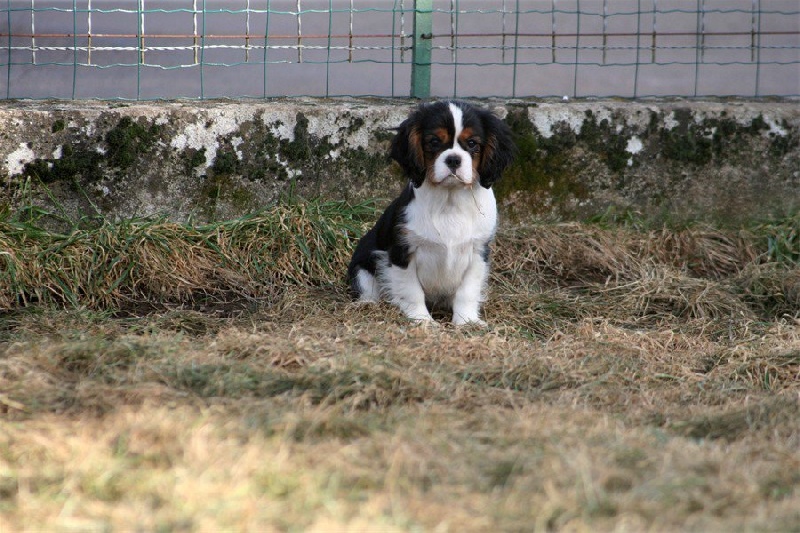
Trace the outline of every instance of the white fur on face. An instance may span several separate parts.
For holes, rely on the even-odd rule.
[[[457,139],[463,130],[463,111],[459,107],[452,103],[449,103],[449,108],[454,120],[455,127],[454,138]]]
[[[449,109],[453,117],[455,128],[452,147],[445,150],[438,156],[434,162],[432,180],[434,184],[445,184],[453,186],[461,184],[468,186],[472,185],[475,178],[472,165],[472,157],[470,153],[465,150],[459,145],[458,139],[464,129],[462,109],[450,102]],[[452,170],[446,163],[447,157],[457,157],[460,161],[459,166]]]

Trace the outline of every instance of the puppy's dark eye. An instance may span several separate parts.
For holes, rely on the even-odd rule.
[[[477,140],[473,139],[469,139],[466,143],[467,148],[471,151],[475,151],[475,150],[479,149],[479,143]]]
[[[437,137],[433,136],[428,139],[427,143],[430,150],[436,150],[442,145],[441,140]]]

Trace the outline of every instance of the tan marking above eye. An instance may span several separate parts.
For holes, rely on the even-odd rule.
[[[467,151],[474,152],[480,151],[481,147],[481,141],[479,137],[475,136],[467,139],[461,142],[462,145]]]
[[[446,129],[442,128],[438,128],[432,132],[425,135],[425,144],[426,148],[438,149],[438,148],[449,145],[449,135]]]
[[[448,131],[444,128],[439,128],[433,131],[434,135],[442,142],[445,143],[449,140],[450,136]]]
[[[475,134],[473,129],[469,127],[466,127],[459,136],[459,142],[461,146],[470,151],[476,151],[480,149],[481,145],[481,139],[479,135]]]

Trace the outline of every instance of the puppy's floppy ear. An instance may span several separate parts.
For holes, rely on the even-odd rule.
[[[490,111],[481,109],[479,113],[486,136],[486,142],[481,155],[481,160],[478,170],[481,185],[485,188],[489,188],[501,177],[504,170],[513,161],[516,150],[512,137],[512,133],[509,127],[500,119]]]
[[[404,172],[411,180],[415,188],[421,186],[425,178],[424,158],[422,146],[422,135],[418,126],[418,113],[414,113],[399,126],[396,129],[397,133],[392,142],[391,151],[391,157],[399,163]]]

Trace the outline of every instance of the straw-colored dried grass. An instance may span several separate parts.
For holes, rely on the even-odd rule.
[[[708,279],[690,277],[672,268],[652,264],[649,268],[643,268],[640,274],[632,281],[606,285],[602,287],[595,287],[596,297],[602,301],[607,312],[605,316],[622,320],[628,317],[638,320],[642,318],[654,320],[667,316],[672,316],[688,320],[703,319],[717,320],[730,318],[752,320],[752,313],[742,301],[722,284]]]
[[[216,331],[193,335],[152,327],[154,319],[111,321],[80,312],[18,317],[15,343],[4,345],[0,365],[0,409],[8,423],[0,426],[0,489],[4,495],[3,527],[11,530],[71,528],[90,529],[353,529],[455,529],[462,531],[537,529],[791,529],[796,522],[800,480],[794,473],[800,458],[800,325],[783,320],[735,342],[660,327],[635,329],[599,319],[584,319],[543,339],[518,334],[514,329],[488,331],[411,326],[385,305],[371,311],[303,288],[280,305],[304,305],[304,316],[285,317],[266,310],[245,318],[229,319]],[[60,316],[61,327],[42,337],[34,326]]]
[[[771,316],[796,315],[800,309],[800,267],[777,263],[750,263],[732,278],[732,282],[741,298],[751,306],[762,316]]]
[[[650,258],[657,262],[672,266],[695,277],[718,280],[735,274],[745,266],[758,260],[763,251],[758,251],[755,237],[752,233],[741,231],[731,231],[725,232],[712,228],[702,226],[675,231],[666,229],[648,232],[641,245],[640,256]]]
[[[528,279],[532,276],[543,282],[563,286],[628,279],[631,271],[639,266],[632,239],[625,231],[613,232],[597,227],[574,223],[572,224],[544,225],[527,228],[518,228],[511,232],[500,234],[493,267],[497,274],[505,277],[522,275]]]
[[[288,286],[342,286],[346,265],[356,239],[375,212],[371,206],[348,206],[336,203],[293,203],[233,221],[204,226],[191,226],[159,220],[106,223],[92,229],[76,229],[68,235],[53,234],[30,225],[6,221],[0,224],[0,282],[0,309],[10,310],[30,302],[44,301],[94,309],[154,308],[171,303],[195,305],[235,301],[271,301]],[[506,312],[513,321],[528,322],[532,331],[542,331],[545,324],[536,324],[523,317],[541,317],[543,308],[549,309],[555,319],[573,320],[600,312],[617,320],[657,321],[665,317],[743,321],[795,313],[798,307],[797,268],[793,261],[793,218],[784,229],[770,225],[768,235],[751,231],[723,231],[702,227],[671,231],[665,229],[646,231],[571,223],[507,229],[500,234],[493,256],[493,283],[517,313]]]
[[[796,263],[771,261],[766,248],[767,239],[755,233],[742,231],[726,233],[705,228],[679,230],[637,231],[625,228],[609,229],[572,223],[520,228],[500,234],[493,263],[494,299],[487,305],[487,313],[501,313],[504,324],[514,324],[532,332],[545,335],[567,323],[589,317],[600,317],[639,327],[665,324],[736,336],[755,320],[768,320],[772,317],[795,316],[800,312],[797,283],[799,269]],[[535,288],[532,293],[519,287]]]
[[[109,225],[58,235],[7,221],[0,229],[0,303],[5,311],[0,327],[0,530],[437,530],[446,531],[579,530],[794,530],[800,522],[800,323],[798,319],[798,270],[788,238],[779,258],[757,233],[687,229],[675,233],[575,224],[505,228],[497,240],[485,314],[490,329],[466,328],[413,326],[391,305],[364,306],[349,302],[342,278],[349,254],[371,211],[312,204],[285,206],[245,219],[199,228],[156,220]]]

